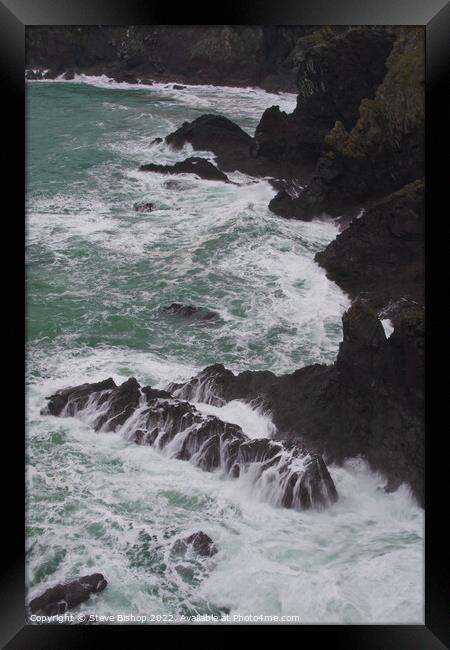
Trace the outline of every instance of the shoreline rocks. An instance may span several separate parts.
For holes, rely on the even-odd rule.
[[[356,211],[424,176],[424,113],[425,107],[424,84],[424,32],[422,27],[398,27],[392,33],[396,36],[392,48],[385,61],[386,73],[379,83],[374,93],[367,93],[363,86],[356,113],[351,120],[336,112],[327,133],[322,133],[315,169],[308,185],[300,200],[294,199],[289,208],[285,205],[282,209],[294,218],[306,219],[323,214],[339,216],[346,212]],[[300,92],[297,110],[301,104],[308,120],[314,120],[318,109],[307,109]],[[343,37],[337,37],[324,46],[323,56],[331,44]],[[379,64],[387,52],[384,48],[380,54]],[[310,74],[305,72],[304,81],[309,81]],[[264,119],[262,125],[257,128],[264,133]],[[276,200],[272,205],[276,213],[277,204]],[[377,39],[383,42],[382,36],[377,33]],[[294,113],[286,118],[293,121]]]
[[[175,131],[165,137],[165,142],[178,150],[188,143],[196,150],[211,151],[216,157],[219,167],[227,171],[239,169],[248,164],[254,142],[253,138],[236,124],[227,118],[220,115],[205,114],[190,122],[185,122]]]
[[[277,376],[269,372],[247,372],[236,375],[219,364],[207,368],[184,384],[173,384],[170,388],[174,395],[187,399],[198,399],[218,406],[235,399],[258,404],[270,412],[278,431],[274,439],[304,445],[312,453],[320,454],[326,462],[340,462],[359,455],[366,459],[371,467],[385,475],[390,484],[409,483],[420,505],[424,504],[424,310],[419,304],[403,301],[392,305],[394,330],[388,339],[376,312],[364,301],[357,299],[343,316],[343,338],[336,361],[333,365],[316,364],[302,368],[290,374]]]
[[[231,480],[249,474],[251,484],[257,489],[261,485],[267,486],[267,472],[270,471],[271,481],[270,495],[265,489],[266,498],[274,505],[297,509],[323,508],[335,502],[338,497],[333,481],[322,459],[316,454],[311,454],[304,446],[294,442],[274,441],[262,438],[249,439],[238,425],[225,422],[214,416],[203,416],[190,402],[177,400],[170,392],[146,387],[141,388],[135,378],[130,378],[119,386],[105,390],[95,390],[105,382],[60,390],[48,399],[50,405],[58,404],[63,397],[70,408],[61,409],[47,408],[47,413],[62,416],[77,416],[84,420],[96,431],[117,431],[120,426],[129,441],[139,445],[149,445],[179,460],[186,460],[206,471],[222,470]]]
[[[318,161],[324,139],[337,120],[342,120],[349,129],[356,123],[361,100],[366,97],[373,97],[386,72],[385,62],[392,47],[394,37],[391,29],[383,27],[355,26],[336,31],[325,28],[319,29],[301,39],[297,45],[297,106],[291,115],[280,111],[278,106],[273,106],[265,111],[255,132],[260,154],[275,161],[288,160],[297,170],[297,175],[303,174],[304,166],[308,169]]]
[[[193,26],[136,25],[132,26],[32,26],[26,33],[26,68],[31,72],[35,70],[46,70],[55,77],[69,70],[90,75],[107,75],[118,81],[127,81],[133,83],[153,81],[181,85],[188,83],[236,86],[256,86],[272,91],[294,92],[297,66],[296,47],[300,39],[318,28],[311,26],[197,25]]]
[[[324,250],[316,254],[315,259],[327,272],[327,277],[335,282],[353,298],[363,293],[367,300],[377,309],[387,306],[388,303],[405,297],[423,304],[424,300],[425,207],[424,186],[423,180],[417,180],[367,209],[361,217],[353,220]]]
[[[138,171],[153,172],[164,174],[193,174],[203,179],[208,180],[222,181],[230,184],[230,182],[227,176],[208,160],[198,157],[190,157],[181,162],[178,162],[172,165],[163,165],[151,163],[141,165]]]

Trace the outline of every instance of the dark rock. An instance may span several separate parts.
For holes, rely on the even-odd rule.
[[[326,269],[328,277],[349,293],[354,298],[362,292],[375,308],[381,308],[389,302],[406,296],[423,304],[424,298],[424,181],[415,181],[371,207],[359,218],[355,218],[347,228],[323,251],[316,254],[315,260]]]
[[[122,70],[120,71],[113,71],[112,76],[113,80],[117,83],[123,83],[136,84],[138,81],[136,75],[136,73],[128,70]]]
[[[85,407],[91,395],[98,393],[109,392],[117,386],[111,377],[103,381],[91,384],[87,383],[77,386],[59,390],[55,394],[45,399],[49,400],[46,406],[42,411],[42,414],[48,414],[57,416],[61,415],[65,408],[65,415],[74,415]]]
[[[347,458],[362,456],[391,482],[408,482],[421,505],[424,499],[424,311],[422,305],[408,301],[399,301],[389,307],[396,326],[388,340],[377,314],[367,303],[357,300],[343,316],[343,339],[334,365],[310,365],[287,375],[277,376],[268,372],[248,372],[235,375],[220,365],[210,366],[186,383],[171,386],[174,395],[186,399],[195,399],[219,405],[236,398],[260,404],[270,412],[277,428],[276,442],[292,441],[314,454],[320,454],[328,462],[342,462]],[[268,460],[271,453],[276,454],[275,449],[265,441],[252,441],[239,445],[240,461],[256,461],[258,457]],[[297,480],[293,466],[283,499],[286,504],[290,502]],[[319,461],[311,470],[317,484],[326,485],[327,478]],[[237,477],[242,469],[234,456],[230,469]],[[306,494],[300,488],[296,495],[304,505]],[[327,490],[327,500],[333,501],[331,485]],[[312,492],[314,500],[319,499],[320,490]]]
[[[173,89],[177,90],[181,90],[186,89],[186,86],[178,84],[173,84]]]
[[[235,123],[223,116],[206,114],[190,123],[186,122],[178,129],[166,137],[166,143],[176,148],[182,148],[187,142],[196,150],[210,151],[214,153],[221,169],[229,170],[240,169],[242,162],[246,163],[250,156],[253,139]]]
[[[239,448],[238,458],[238,462],[244,464],[258,462],[263,463],[271,460],[282,452],[283,448],[281,443],[276,443],[267,439],[253,439],[241,444]]]
[[[163,142],[163,139],[161,137],[157,137],[153,139],[150,144],[152,145],[155,144],[159,144]]]
[[[250,400],[258,397],[267,392],[268,388],[277,378],[275,374],[269,371],[244,371],[236,376],[221,364],[215,364],[206,368],[195,377],[191,378],[188,382],[180,384],[172,383],[169,388],[175,396],[182,399],[195,400],[219,406],[226,402],[236,399]]]
[[[197,157],[190,157],[181,162],[178,162],[173,165],[146,164],[139,167],[139,171],[151,172],[155,172],[163,174],[194,174],[203,179],[229,182],[228,177],[211,163],[205,159]]]
[[[255,471],[251,474],[253,483],[264,479],[264,473],[270,468],[273,473],[271,480],[274,486],[272,502],[292,508],[320,507],[335,500],[335,494],[324,479],[325,472],[312,473],[309,464],[310,456],[304,447],[296,443],[274,442],[265,439],[249,440],[238,425],[225,422],[214,416],[204,416],[187,402],[177,400],[169,393],[146,387],[140,391],[136,379],[132,378],[105,394],[99,391],[96,404],[101,407],[93,428],[115,429],[133,415],[138,405],[141,392],[146,398],[147,406],[140,410],[139,425],[129,434],[128,439],[138,445],[152,445],[161,450],[165,448],[180,434],[179,443],[173,447],[173,456],[181,460],[188,460],[207,472],[221,468],[231,478],[236,478],[255,465]],[[295,485],[307,485],[309,503],[300,488],[293,490],[289,499],[280,499],[277,485],[292,484],[291,474],[296,475]],[[258,385],[258,379],[252,384]]]
[[[331,215],[338,215],[355,206],[360,206],[386,195],[424,176],[424,27],[406,27],[400,28],[393,48],[387,60],[388,72],[372,98],[365,97],[360,104],[358,120],[354,126],[345,125],[340,117],[324,140],[324,148],[311,181],[302,197],[302,206],[296,206],[296,215],[315,215],[324,212]]]
[[[289,476],[282,499],[282,503],[283,507],[290,508],[297,492],[297,498],[301,505],[302,509],[309,509],[313,507],[324,507],[337,501],[338,497],[336,489],[326,466],[323,460],[320,456],[315,456],[309,460],[306,472],[301,475],[294,473]]]
[[[357,27],[345,27],[340,30],[316,27],[314,32],[297,41],[295,51],[291,55],[297,61],[297,107],[291,115],[281,111],[277,105],[265,110],[255,133],[259,156],[278,162],[290,163],[303,177],[310,172],[321,154],[323,139],[338,119],[350,129],[357,121],[360,102],[364,98],[373,97],[386,72],[386,59],[392,47],[394,36],[392,28],[363,26]]]
[[[139,385],[135,378],[130,378],[118,387],[111,378],[101,382],[86,384],[61,390],[48,398],[48,405],[41,411],[45,414],[71,416],[75,415],[87,407],[89,400],[94,400],[96,407],[102,406],[101,413],[97,418],[94,425],[96,432],[102,428],[112,431],[125,422],[137,407],[141,395]]]
[[[30,601],[29,608],[31,614],[50,616],[63,613],[73,608],[89,599],[90,595],[97,593],[105,589],[108,583],[101,573],[96,573],[91,575],[86,575],[66,584],[59,584],[45,591],[42,595],[37,597]]]
[[[134,444],[140,445],[145,444],[145,440],[146,438],[147,432],[141,429],[137,429],[132,435],[129,439],[131,441],[136,443]]]
[[[155,204],[151,202],[142,202],[138,203],[134,203],[133,207],[135,211],[144,213],[148,213],[153,211],[155,207]]]
[[[315,26],[199,25],[130,25],[124,26],[31,26],[26,35],[26,67],[30,69],[57,67],[59,73],[73,68],[86,74],[105,74],[116,79],[146,83],[150,80],[167,82],[240,86],[257,85],[271,90],[294,91],[298,58],[296,45],[303,36],[316,30]],[[340,31],[341,27],[326,29]]]
[[[42,71],[37,70],[33,70],[27,69],[25,72],[25,78],[28,80],[38,80],[42,79]]]
[[[305,221],[310,221],[314,217],[309,213],[303,213],[301,208],[303,204],[301,196],[297,197],[293,197],[287,190],[281,189],[269,203],[269,209],[276,214],[285,218],[290,218],[301,219]],[[299,206],[301,210],[297,210]]]
[[[126,421],[132,414],[138,406],[140,398],[140,387],[136,379],[132,377],[111,391],[100,404],[107,402],[107,409],[102,411],[101,415],[97,419],[94,426],[96,431],[103,429],[109,431],[114,431]]]
[[[146,386],[141,389],[141,392],[145,395],[148,402],[149,402],[155,399],[168,399],[172,397],[171,393],[167,391],[163,390],[155,389],[149,386]]]
[[[218,552],[217,548],[212,539],[206,534],[201,531],[199,531],[183,539],[180,539],[175,542],[172,548],[172,553],[176,555],[185,555],[189,547],[198,555],[205,557],[210,557]]]
[[[201,307],[179,303],[173,303],[160,309],[161,313],[168,315],[174,315],[194,320],[203,321],[208,321],[219,318],[218,312]]]
[[[387,494],[392,493],[397,491],[401,484],[401,480],[397,478],[391,477],[387,482],[383,489]]]

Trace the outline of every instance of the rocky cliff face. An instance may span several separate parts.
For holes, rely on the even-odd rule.
[[[281,112],[277,106],[271,107],[264,113],[255,133],[261,155],[268,158],[288,160],[298,167],[298,173],[316,163],[322,150],[324,138],[339,119],[349,130],[355,125],[361,100],[366,97],[374,97],[377,88],[386,74],[386,60],[393,44],[394,34],[390,28],[376,27],[327,28],[323,27],[298,40],[293,55],[297,69],[297,107],[291,115]]]
[[[309,26],[280,26],[274,27],[229,25],[209,26],[170,26],[157,25],[153,26],[103,27],[88,26],[78,27],[28,27],[26,31],[26,65],[30,77],[39,76],[43,70],[48,70],[47,75],[53,77],[63,73],[107,74],[119,81],[153,80],[178,81],[198,84],[207,83],[223,85],[256,85],[272,90],[284,90],[295,91],[295,81],[298,62],[294,51],[298,39],[316,29]]]
[[[367,209],[360,218],[355,218],[347,228],[323,251],[316,255],[316,261],[326,269],[328,277],[336,282],[353,298],[361,294],[377,309],[381,309],[391,302],[405,297],[424,304],[424,240],[425,222],[424,183],[422,179],[413,182]]]
[[[323,121],[324,108],[315,108],[314,103],[305,104],[303,90],[299,95],[299,102],[308,113],[307,121],[316,121],[323,126],[317,136],[315,155],[320,150],[320,155],[307,187],[300,197],[292,199],[289,193],[280,194],[272,204],[272,209],[283,216],[308,219],[323,213],[336,216],[368,204],[424,176],[424,33],[421,27],[405,27],[383,34],[376,31],[365,33],[361,42],[367,46],[366,58],[373,57],[378,64],[373,63],[373,72],[367,74],[368,82],[364,84],[354,71],[358,67],[349,65],[345,69],[348,85],[357,89],[349,94],[343,86],[322,74],[322,91],[317,96],[330,108],[328,124]],[[296,123],[289,141],[306,156],[311,150],[310,143],[298,140],[299,126],[294,113],[288,120]],[[341,35],[322,45],[322,49],[334,54],[337,42],[346,42],[353,33],[351,29],[347,34]],[[299,70],[306,88],[317,75],[315,66],[312,73],[307,67]],[[340,109],[332,98],[334,93],[349,100]],[[340,55],[350,64],[353,58],[344,50]],[[319,62],[328,70],[327,56],[322,55]],[[395,38],[392,49],[387,57],[389,42],[394,34]],[[323,132],[332,120],[333,124],[328,133]],[[381,76],[383,66],[388,72]],[[364,64],[360,75],[364,78]]]

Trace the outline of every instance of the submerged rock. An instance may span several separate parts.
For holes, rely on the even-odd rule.
[[[60,584],[48,589],[41,595],[30,601],[29,608],[31,614],[36,614],[50,616],[63,613],[88,600],[91,595],[103,591],[108,584],[101,572],[89,575],[83,576],[71,582],[64,584]]]
[[[199,531],[183,539],[180,539],[175,542],[172,548],[172,553],[176,555],[185,555],[189,548],[192,548],[193,552],[204,557],[211,557],[219,551],[213,541],[208,535],[201,531]]]
[[[172,303],[169,305],[160,308],[161,313],[168,315],[174,315],[190,319],[202,321],[207,321],[219,318],[219,313],[209,309],[181,303]]]
[[[167,189],[174,190],[182,191],[190,189],[193,186],[192,183],[184,182],[182,180],[174,179],[169,179],[163,183],[163,187]]]
[[[144,213],[148,213],[153,211],[155,207],[155,204],[151,202],[141,202],[137,203],[134,203],[133,207],[135,211]]]
[[[226,182],[230,182],[227,176],[211,163],[207,160],[199,157],[190,157],[181,162],[178,162],[173,165],[145,164],[139,167],[140,171],[161,173],[162,174],[194,174],[203,179],[210,180],[214,180]]]

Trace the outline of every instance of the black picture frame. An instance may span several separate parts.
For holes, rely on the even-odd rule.
[[[176,9],[144,0],[21,0],[0,0],[0,43],[4,117],[2,141],[6,160],[4,190],[9,198],[9,208],[3,212],[4,227],[13,225],[18,251],[23,250],[24,234],[25,154],[24,145],[25,105],[24,101],[25,27],[31,25],[210,24],[313,24],[322,25],[369,24],[426,25],[426,153],[427,223],[426,236],[427,318],[426,339],[427,361],[426,498],[426,540],[425,625],[310,625],[288,626],[297,643],[331,644],[333,648],[376,650],[436,650],[449,646],[450,638],[447,573],[448,551],[445,533],[445,493],[448,459],[439,447],[446,431],[430,413],[446,407],[445,384],[438,380],[431,384],[431,360],[436,347],[438,360],[443,363],[441,346],[445,348],[446,322],[437,316],[440,294],[436,278],[445,277],[446,240],[443,234],[448,210],[444,190],[448,184],[446,163],[437,155],[443,147],[443,135],[448,132],[448,86],[450,62],[450,5],[443,0],[317,0],[306,2],[260,0],[252,2],[227,1],[214,16],[204,7],[187,4]],[[16,424],[3,429],[3,476],[8,478],[3,493],[3,557],[0,594],[0,643],[9,650],[51,648],[64,649],[105,644],[104,635],[114,634],[116,641],[130,643],[130,633],[150,633],[147,639],[155,643],[153,634],[147,626],[39,626],[25,625],[24,493],[25,489],[24,474],[25,438],[17,424],[23,407],[22,379],[24,370],[22,312],[20,308],[15,310],[17,326],[11,328],[9,309],[4,312],[8,320],[7,345],[14,353],[14,368],[18,376],[13,390],[9,371],[6,410],[13,409]],[[24,288],[23,258],[18,252],[4,269],[6,305]],[[181,631],[197,641],[219,637],[226,641],[235,627],[189,626]],[[179,631],[181,626],[164,628],[164,635]],[[276,627],[277,637],[284,629]],[[8,397],[16,399],[14,407]],[[10,238],[3,245],[10,247]]]

